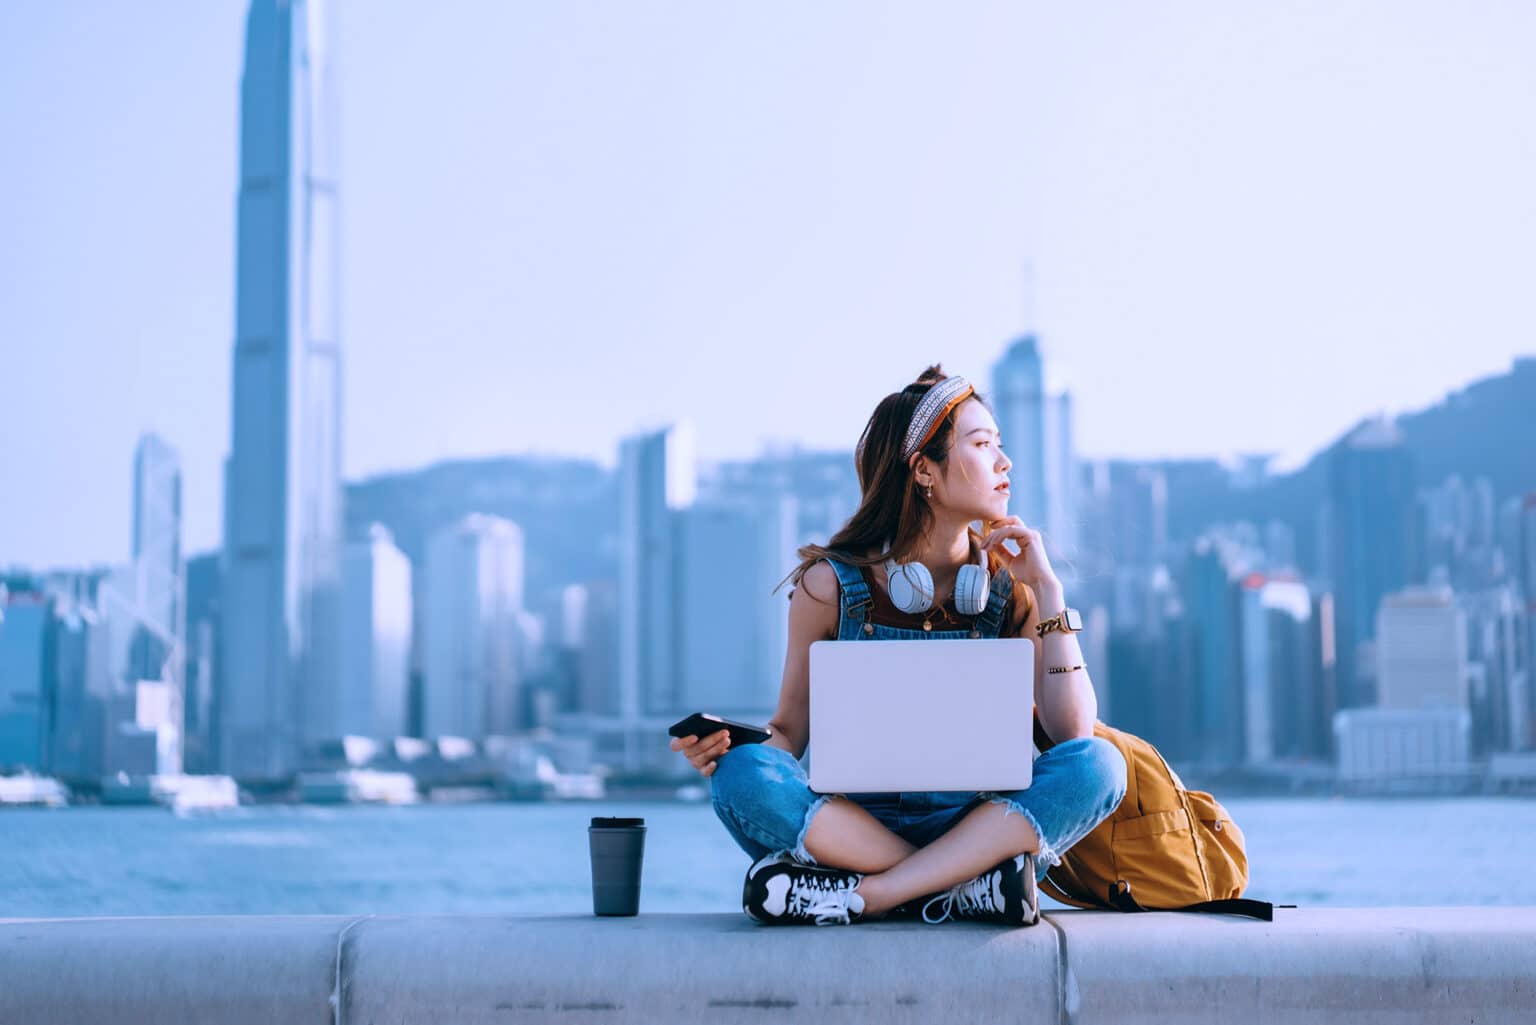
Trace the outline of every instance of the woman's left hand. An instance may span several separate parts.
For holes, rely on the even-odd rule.
[[[995,552],[1014,578],[1026,584],[1036,591],[1060,585],[1048,558],[1040,531],[1029,528],[1017,515],[990,522],[990,529],[982,538],[981,546],[984,551]],[[1016,555],[1003,543],[1009,539],[1014,540],[1019,550]]]

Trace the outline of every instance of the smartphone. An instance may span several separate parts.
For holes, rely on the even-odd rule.
[[[765,742],[772,736],[771,727],[759,726],[734,721],[710,714],[696,712],[671,726],[668,731],[671,736],[680,738],[694,735],[701,739],[724,729],[728,730],[731,746]]]

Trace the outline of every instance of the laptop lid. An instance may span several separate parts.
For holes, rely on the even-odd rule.
[[[815,641],[810,647],[810,788],[821,793],[1014,790],[1026,788],[1032,780],[1033,644],[1026,638],[999,639]]]

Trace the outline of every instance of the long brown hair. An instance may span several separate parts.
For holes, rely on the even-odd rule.
[[[798,550],[799,564],[785,580],[797,587],[806,571],[817,562],[830,557],[851,565],[868,566],[883,563],[889,542],[889,554],[900,562],[912,552],[935,519],[932,506],[924,497],[908,462],[900,457],[906,433],[919,402],[930,388],[948,377],[937,363],[926,368],[913,383],[881,400],[867,422],[854,455],[861,492],[860,508],[825,545],[806,545]],[[943,418],[930,441],[919,451],[935,464],[944,465],[951,447],[958,405]],[[996,557],[988,559],[995,572]],[[976,399],[987,405],[978,393]]]

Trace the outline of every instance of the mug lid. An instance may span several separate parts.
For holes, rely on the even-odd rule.
[[[644,827],[646,821],[642,818],[610,817],[592,817],[590,824],[591,828],[623,828]]]

